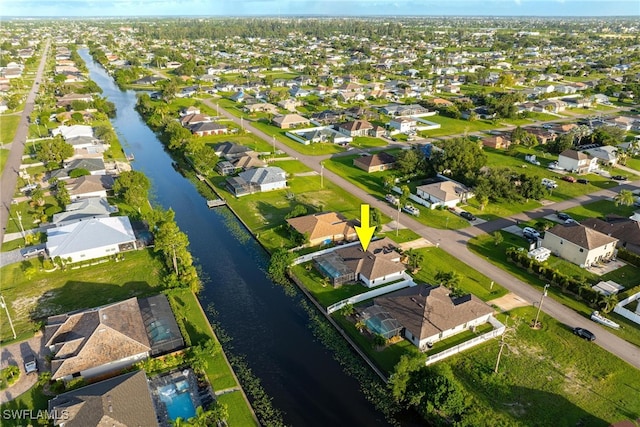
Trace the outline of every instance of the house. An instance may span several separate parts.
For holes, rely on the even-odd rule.
[[[404,276],[405,267],[400,261],[400,255],[396,250],[395,243],[387,238],[370,242],[366,252],[362,249],[361,245],[355,245],[339,248],[335,250],[318,256],[313,259],[316,268],[331,281],[334,287],[341,286],[343,283],[361,281],[365,286],[370,288],[400,279]]]
[[[214,146],[214,151],[216,155],[221,158],[225,158],[227,160],[231,160],[246,155],[246,153],[253,151],[248,147],[238,144],[226,141],[226,142],[221,143]]]
[[[241,90],[239,91],[238,91],[229,97],[230,100],[236,102],[243,102],[245,98],[245,95],[243,91]]]
[[[607,105],[611,104],[611,103],[608,96],[603,94],[594,94],[592,98],[594,103]]]
[[[259,168],[264,167],[268,164],[259,158],[259,154],[253,151],[249,151],[243,155],[235,158],[231,162],[236,170],[240,169],[244,170],[248,170],[254,168]]]
[[[527,128],[527,132],[535,136],[539,144],[544,145],[549,141],[553,141],[557,138],[557,134],[546,129],[538,128]]]
[[[224,160],[220,160],[216,165],[215,168],[218,173],[223,176],[231,175],[235,173],[237,169],[236,168],[234,164],[229,161]]]
[[[598,162],[605,165],[614,166],[617,164],[618,158],[618,148],[611,146],[601,146],[589,149],[583,150],[588,154],[597,159]]]
[[[82,176],[72,180],[68,180],[66,183],[72,200],[91,197],[107,197],[107,192],[112,189],[114,181],[113,177],[108,175],[89,175],[87,176]]]
[[[252,191],[257,191],[262,192],[276,190],[286,188],[287,184],[285,171],[278,167],[262,167],[247,170],[239,173],[238,177],[243,179],[252,187]]]
[[[594,218],[588,218],[580,223],[584,226],[596,230],[618,240],[617,245],[618,248],[623,248],[629,251],[640,255],[640,223],[632,219],[628,218],[613,216],[608,216],[605,220]]]
[[[545,112],[559,113],[565,110],[567,106],[566,102],[559,100],[544,100],[537,103],[538,111]]]
[[[279,101],[277,105],[291,112],[296,112],[297,107],[302,105],[302,102],[298,100],[289,98],[281,101]]]
[[[415,119],[408,117],[395,117],[390,120],[389,125],[392,128],[397,130],[402,133],[408,133],[416,130],[417,122]]]
[[[425,108],[418,104],[399,104],[395,103],[382,107],[380,111],[388,115],[393,117],[400,116],[418,116],[422,115],[429,114],[429,110],[425,109]]]
[[[311,118],[315,121],[320,123],[331,124],[335,123],[341,120],[342,116],[343,115],[338,112],[331,110],[326,110],[313,114]]]
[[[149,388],[146,375],[143,370],[131,372],[79,388],[59,395],[50,400],[48,404],[49,413],[54,416],[53,425],[57,426],[72,427],[99,426],[113,425],[122,426],[158,426],[158,419]]]
[[[511,145],[511,141],[508,139],[498,135],[499,136],[490,136],[481,140],[483,146],[489,147],[495,149],[507,149]]]
[[[353,162],[354,166],[355,166],[369,173],[387,170],[393,168],[396,160],[394,156],[390,154],[384,152],[380,152],[372,155],[362,156],[355,158]]]
[[[188,126],[200,123],[208,122],[212,121],[210,117],[199,113],[191,113],[185,115],[180,118],[180,124],[184,127],[188,127]]]
[[[58,98],[56,102],[56,107],[63,107],[68,108],[74,101],[91,102],[93,101],[93,96],[90,94],[85,94],[69,93],[71,94],[66,94]]]
[[[314,246],[347,240],[350,241],[357,239],[357,235],[351,222],[346,220],[341,214],[334,212],[322,212],[314,214],[292,218],[286,220],[290,227],[307,238],[310,246]]]
[[[46,229],[47,239],[46,248],[50,258],[60,257],[71,262],[79,262],[109,256],[123,251],[136,249],[136,238],[128,216],[119,216],[117,217],[101,217],[84,220],[82,219],[52,228]]]
[[[454,181],[445,180],[443,181],[437,182],[419,186],[416,189],[417,196],[427,201],[432,209],[438,206],[442,206],[453,207],[467,198],[471,196],[470,190],[463,185]]]
[[[189,126],[189,129],[194,135],[199,136],[217,135],[226,134],[228,130],[227,126],[218,123],[212,122],[204,122],[200,123],[197,123]]]
[[[559,224],[545,232],[542,245],[550,250],[558,256],[582,267],[587,267],[595,263],[607,260],[614,256],[618,239],[614,238],[592,228],[579,224]]]
[[[369,122],[365,120],[356,120],[344,123],[343,123],[338,126],[338,130],[339,132],[351,137],[362,136],[366,136],[373,129],[373,125]]]
[[[298,126],[306,126],[310,124],[309,120],[297,114],[288,114],[282,115],[277,116],[272,120],[275,125],[283,129],[287,129]]]
[[[254,103],[256,104],[251,104],[244,107],[247,112],[252,113],[261,112],[265,112],[271,114],[278,114],[278,109],[276,105],[269,103]]]
[[[117,212],[118,208],[109,204],[106,198],[98,197],[90,197],[92,198],[80,199],[66,205],[64,212],[53,214],[52,223],[59,226],[74,222],[91,218],[98,218],[109,217],[111,213]]]
[[[144,85],[154,85],[159,82],[164,80],[163,78],[155,76],[148,76],[141,78],[132,82],[133,84]]]
[[[425,350],[434,343],[467,330],[488,322],[494,312],[493,308],[475,296],[470,294],[458,297],[452,296],[450,290],[442,286],[435,286],[424,284],[402,289],[374,299],[374,305],[386,312],[390,318],[395,319],[404,328],[404,337],[421,350]]]
[[[64,163],[64,167],[70,172],[76,169],[83,169],[89,171],[90,175],[106,175],[106,169],[104,161],[102,158],[79,158]]]
[[[291,96],[295,98],[305,97],[310,95],[310,91],[309,91],[298,86],[294,86],[288,91]]]
[[[577,151],[572,149],[568,149],[559,154],[558,161],[558,167],[568,171],[583,174],[592,172],[598,169],[597,158],[593,157],[586,153]]]
[[[238,176],[236,177],[231,177],[226,179],[225,184],[228,190],[237,197],[238,197],[250,194],[253,192],[250,184],[244,179]]]
[[[445,107],[452,106],[455,104],[454,103],[448,100],[441,98],[434,98],[429,100],[430,103],[437,107]]]
[[[54,380],[62,379],[66,381],[79,376],[87,379],[109,375],[127,368],[147,357],[169,353],[184,347],[184,341],[166,296],[158,295],[141,299],[133,298],[100,307],[48,317],[44,331],[44,344],[51,352],[51,373]]]
[[[70,138],[82,136],[93,138],[93,131],[91,126],[85,125],[77,125],[67,126],[63,125],[56,128],[50,130],[52,136],[60,135],[66,140]]]

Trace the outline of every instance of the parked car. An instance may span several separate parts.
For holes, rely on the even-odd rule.
[[[21,255],[26,259],[36,256],[40,255],[44,250],[41,248],[30,248],[28,247],[21,250]]]
[[[557,188],[557,184],[554,180],[546,178],[544,178],[542,179],[542,183],[546,188],[550,189],[553,188]]]
[[[571,218],[569,218],[565,220],[564,223],[568,225],[569,224],[578,224],[578,223],[575,219]]]
[[[594,334],[588,330],[583,328],[577,327],[573,329],[573,333],[576,335],[589,341],[595,341],[596,338]]]
[[[569,214],[562,212],[557,212],[556,215],[558,218],[559,219],[565,221],[572,218]]]
[[[588,184],[589,182],[588,180],[583,178],[579,178],[578,180],[577,178],[577,182],[583,184]]]
[[[573,177],[568,175],[566,175],[562,177],[563,180],[568,182],[575,183],[576,181],[577,180]]]
[[[460,216],[469,221],[475,221],[476,219],[476,217],[470,213],[466,211],[462,211],[460,214]]]
[[[38,188],[38,185],[36,184],[29,184],[19,189],[21,190],[19,191],[24,193],[32,191]]]
[[[403,211],[415,216],[419,216],[420,214],[420,210],[412,205],[406,204],[402,209]]]
[[[38,371],[37,360],[34,354],[28,354],[24,359],[24,365],[26,374],[35,373],[39,372]]]
[[[622,175],[614,175],[610,177],[614,180],[622,181],[627,180],[627,177]]]
[[[385,199],[385,200],[394,205],[397,205],[399,201],[399,199],[395,196],[391,194],[386,194]]]
[[[523,234],[525,237],[536,238],[540,238],[540,233],[536,230],[533,228],[529,227],[525,227],[523,230]]]

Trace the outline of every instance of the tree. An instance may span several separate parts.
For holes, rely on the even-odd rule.
[[[496,85],[502,88],[507,87],[511,87],[515,85],[515,79],[513,74],[511,73],[502,73],[498,78],[496,82]]]
[[[173,268],[176,275],[180,276],[178,260],[181,260],[183,265],[191,265],[192,260],[188,248],[189,243],[188,238],[178,227],[174,220],[166,221],[160,224],[154,234],[154,251],[163,253],[168,262]]]
[[[409,249],[406,253],[407,257],[407,264],[411,269],[413,273],[419,270],[421,265],[424,260],[424,254],[413,249]]]
[[[602,296],[599,303],[602,308],[603,313],[608,313],[615,307],[618,302],[618,296],[615,294],[610,294],[606,295],[602,295]]]
[[[623,142],[625,137],[625,131],[617,126],[601,126],[594,131],[591,135],[591,139],[593,143],[604,145],[615,145],[619,144]]]
[[[438,271],[434,278],[439,284],[448,288],[452,290],[457,287],[461,280],[461,277],[458,272],[452,271],[447,272],[443,271]]]
[[[94,135],[99,139],[103,141],[108,144],[110,144],[116,141],[117,137],[112,127],[108,125],[101,125],[96,127],[94,131]]]
[[[288,219],[302,216],[306,215],[308,211],[307,210],[306,206],[302,204],[296,204],[296,205],[286,216],[285,214],[285,219]]]
[[[268,268],[268,274],[271,280],[275,283],[283,285],[289,284],[289,280],[287,274],[294,256],[291,252],[283,248],[279,248],[272,254]]]
[[[179,123],[175,121],[171,121],[166,125],[165,130],[169,137],[169,148],[173,150],[183,148],[189,141],[192,137],[191,132],[187,129],[183,127]]]
[[[74,150],[72,146],[59,137],[54,137],[56,138],[43,140],[36,150],[36,158],[41,161],[47,164],[47,167],[54,167],[58,166],[66,159],[74,155]]]
[[[82,176],[86,176],[90,175],[90,171],[86,169],[82,168],[78,168],[70,171],[69,176],[71,178],[77,178]]]
[[[71,203],[71,198],[68,190],[65,184],[61,182],[57,184],[56,189],[56,198],[60,207],[64,208],[67,205]]]
[[[385,189],[388,189],[394,186],[396,178],[392,175],[385,175],[382,179],[383,181],[383,185]]]
[[[495,246],[499,246],[504,240],[504,238],[500,230],[496,230],[492,235],[494,240],[494,244]]]
[[[547,147],[548,151],[555,154],[559,154],[566,150],[570,148],[574,145],[574,140],[572,134],[564,134],[559,136],[554,140],[548,142]]]
[[[479,170],[486,165],[487,157],[480,145],[465,138],[455,138],[444,142],[443,150],[434,152],[431,157],[431,161],[436,171],[450,176],[454,179],[469,185],[474,183]]]
[[[424,159],[422,152],[416,149],[409,150],[404,150],[397,155],[395,164],[397,169],[401,174],[406,176],[415,174],[420,164]]]
[[[147,177],[141,172],[137,171],[125,171],[120,174],[113,186],[114,193],[122,198],[128,204],[139,209],[148,199],[148,192],[151,187],[151,184]]]
[[[618,206],[620,205],[629,206],[633,205],[635,202],[635,197],[632,191],[623,189],[614,197],[615,205]]]

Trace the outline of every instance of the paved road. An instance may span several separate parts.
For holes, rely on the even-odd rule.
[[[438,243],[441,248],[512,292],[533,304],[540,301],[542,293],[535,288],[520,280],[468,250],[467,243],[470,238],[498,229],[515,223],[515,218],[539,217],[590,201],[599,200],[616,194],[610,190],[605,190],[584,196],[517,215],[513,218],[487,222],[482,225],[482,229],[478,227],[470,227],[459,230],[444,230],[431,228],[426,226],[407,215],[402,214],[401,223],[433,243]],[[613,334],[584,316],[550,298],[545,298],[541,311],[556,319],[571,328],[578,326],[587,328],[597,335],[596,344],[619,357],[640,370],[640,349]],[[369,194],[340,176],[324,168],[322,172],[325,177],[371,206],[377,207],[391,218],[396,218],[397,210],[385,202]],[[276,147],[291,156],[297,158],[306,165],[317,172],[321,172],[320,162],[331,156],[314,156],[304,155],[276,140]],[[243,121],[243,127],[269,143],[273,143],[273,137],[254,127],[247,121]],[[220,113],[240,125],[240,119],[218,106]],[[631,183],[617,188],[635,187],[639,183]],[[207,100],[202,100],[214,110],[216,105]],[[540,320],[544,322],[544,315]]]
[[[19,168],[22,162],[22,156],[24,152],[24,147],[28,134],[28,124],[27,119],[33,111],[35,99],[41,83],[44,69],[50,46],[50,40],[48,40],[35,77],[34,83],[27,97],[25,105],[19,125],[15,136],[12,142],[11,149],[0,180],[0,242],[2,242],[9,217],[10,205],[16,186]]]
[[[23,361],[26,356],[30,354],[36,355],[39,369],[42,370],[45,362],[43,355],[43,336],[35,336],[32,338],[22,342],[12,344],[5,346],[0,349],[0,358],[1,362],[0,367],[4,368],[10,365],[17,365],[20,369],[20,379],[10,387],[4,390],[0,391],[0,404],[8,402],[16,398],[27,391],[37,383],[38,374],[33,374],[27,375],[24,370],[24,365]]]

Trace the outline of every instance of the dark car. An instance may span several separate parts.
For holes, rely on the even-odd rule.
[[[577,181],[576,180],[574,177],[567,175],[566,175],[562,177],[562,180],[573,183]]]
[[[469,221],[473,221],[476,220],[476,217],[470,213],[466,211],[462,211],[460,214],[460,216]]]
[[[623,181],[627,179],[627,177],[622,175],[615,175],[611,177],[614,180]]]
[[[587,179],[581,178],[576,180],[578,181],[576,182],[583,184],[587,184],[590,182]]]
[[[563,212],[557,212],[556,215],[559,219],[565,221],[572,218],[571,217],[571,216]]]
[[[587,330],[583,328],[577,327],[573,329],[573,333],[576,335],[589,341],[594,341],[596,338],[594,334],[588,330]]]

